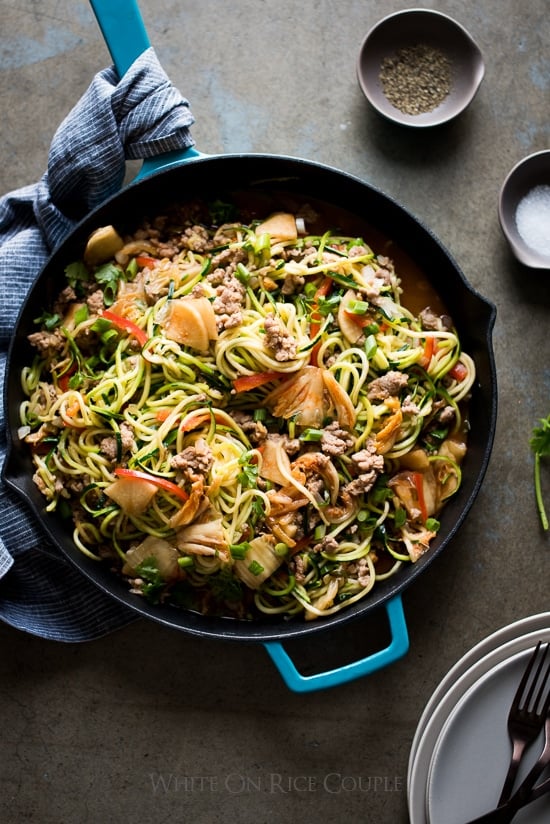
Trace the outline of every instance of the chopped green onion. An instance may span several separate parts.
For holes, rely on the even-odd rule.
[[[74,321],[76,326],[77,326],[84,321],[88,319],[89,315],[89,310],[87,305],[83,304],[74,314]]]
[[[264,421],[267,419],[267,409],[260,407],[262,408],[255,409],[253,415],[253,419],[255,422],[259,422]]]
[[[246,541],[238,544],[231,544],[229,548],[232,557],[236,560],[241,560],[245,558],[246,554],[250,548],[250,543]]]
[[[321,440],[323,435],[323,430],[311,428],[308,428],[300,435],[299,440],[306,442],[317,442]]]
[[[274,549],[276,554],[283,557],[287,555],[289,548],[287,544],[283,542],[280,542],[275,545]]]
[[[236,267],[235,272],[236,277],[243,285],[248,286],[250,279],[250,273],[248,269],[243,264],[239,262]]]
[[[366,314],[370,307],[368,303],[364,301],[358,300],[352,300],[348,302],[347,310],[353,314],[362,315]]]
[[[254,575],[260,575],[264,570],[264,568],[258,561],[254,560],[248,567],[249,572]]]
[[[315,528],[314,533],[314,540],[318,541],[325,537],[326,533],[326,524],[322,523]]]
[[[366,354],[369,359],[373,357],[377,350],[378,346],[376,339],[373,335],[368,335],[368,337],[366,338],[364,346]]]
[[[195,564],[194,563],[193,559],[189,556],[183,556],[178,558],[178,564],[180,568],[186,568],[191,567]]]
[[[108,320],[101,317],[98,317],[91,326],[90,329],[96,332],[100,335],[107,331],[112,329],[112,323]]]
[[[269,233],[261,233],[258,237],[254,245],[254,253],[261,258],[260,263],[267,263],[271,254],[271,239]]]

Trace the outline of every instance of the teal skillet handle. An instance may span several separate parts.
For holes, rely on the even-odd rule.
[[[138,57],[151,46],[137,0],[89,0],[118,74],[122,77]],[[151,158],[146,158],[135,180],[139,179],[161,169],[178,164],[195,157],[204,156],[191,146],[187,149],[167,153]]]
[[[391,633],[391,642],[387,647],[364,658],[336,669],[308,676],[301,675],[280,642],[264,642],[265,647],[286,684],[293,692],[305,693],[342,685],[360,677],[368,675],[396,661],[408,652],[409,646],[408,630],[405,620],[401,596],[397,595],[390,599],[385,605]]]

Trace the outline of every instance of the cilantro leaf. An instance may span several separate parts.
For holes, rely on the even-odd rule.
[[[94,274],[95,281],[103,287],[104,301],[106,306],[112,305],[116,297],[120,280],[124,280],[124,272],[118,267],[111,263],[106,263],[97,269]]]
[[[249,451],[245,451],[239,458],[238,462],[241,467],[241,471],[237,474],[237,479],[244,489],[255,488],[257,484],[258,472],[258,465],[250,462],[250,458],[254,454]]]
[[[136,568],[137,574],[144,580],[141,586],[141,590],[146,598],[152,603],[155,604],[159,602],[161,593],[165,586],[165,583],[159,571],[154,556],[143,560]]]
[[[84,263],[78,261],[70,264],[66,267],[65,272],[66,278],[69,285],[78,292],[78,288],[79,284],[88,280],[88,271]]]
[[[34,319],[34,323],[42,325],[48,330],[52,330],[56,328],[61,322],[61,318],[59,314],[55,313],[50,313],[46,311],[39,317]]]

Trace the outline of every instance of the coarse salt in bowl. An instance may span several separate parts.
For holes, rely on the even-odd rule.
[[[502,230],[514,255],[523,264],[531,268],[550,269],[550,150],[544,150],[525,157],[513,167],[503,183],[499,198],[499,218]]]
[[[362,44],[357,63],[358,82],[366,98],[377,111],[392,122],[415,127],[428,127],[445,123],[460,114],[472,101],[484,76],[485,67],[480,49],[462,25],[443,13],[426,9],[409,9],[388,15],[371,28]]]

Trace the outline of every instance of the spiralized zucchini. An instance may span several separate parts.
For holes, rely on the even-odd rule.
[[[467,430],[466,407],[476,375],[473,361],[463,350],[450,318],[425,309],[415,317],[401,301],[401,281],[388,257],[377,255],[362,238],[307,234],[307,214],[275,213],[261,221],[216,223],[205,205],[193,203],[146,223],[132,237],[122,237],[114,227],[104,227],[90,239],[81,259],[66,268],[66,286],[29,339],[37,354],[21,375],[26,400],[20,408],[20,435],[32,451],[35,481],[44,496],[47,510],[74,520],[74,544],[91,559],[116,567],[137,596],[202,612],[248,618],[303,615],[307,619],[328,616],[367,596],[374,586],[426,552],[439,529],[438,513],[460,485]]]

